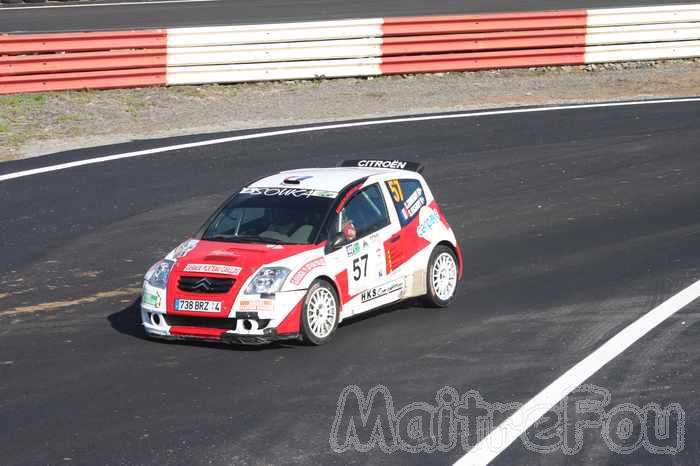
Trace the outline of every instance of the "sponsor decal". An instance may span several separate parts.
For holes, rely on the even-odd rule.
[[[405,211],[404,217],[407,219],[412,217],[425,205],[426,201],[421,188],[418,188],[406,201],[403,206],[402,213]]]
[[[281,245],[275,244],[269,244],[265,246],[269,249],[271,249],[280,250],[285,248]]]
[[[417,228],[417,233],[419,237],[425,237],[440,220],[438,213],[432,209],[426,209],[429,213],[425,219],[421,221]]]
[[[403,289],[404,285],[402,280],[396,280],[365,291],[361,295],[361,302],[364,303],[385,296],[389,294]]]
[[[375,168],[403,169],[405,169],[407,165],[407,162],[396,160],[391,161],[387,160],[360,160],[357,164],[358,167]]]
[[[352,257],[357,254],[361,251],[361,246],[359,242],[357,242],[346,246],[346,250],[348,257]]]
[[[262,300],[244,300],[240,301],[239,308],[240,311],[274,311],[274,301],[269,299],[264,299]]]
[[[273,187],[268,188],[264,187],[246,187],[241,190],[241,194],[257,195],[273,197],[276,196],[283,197],[302,198],[306,199],[313,195],[314,190],[308,189],[295,188]]]
[[[375,251],[377,263],[380,264],[385,261],[385,255],[383,249],[379,247],[377,247]],[[379,278],[383,277],[385,273],[381,270],[385,267],[378,267],[378,274]]]
[[[419,201],[415,203],[410,207],[407,210],[408,218],[413,217],[419,210],[424,204],[421,199]]]
[[[224,275],[234,276],[238,276],[242,269],[241,267],[209,264],[189,264],[184,267],[184,272],[207,273],[212,273]]]
[[[337,197],[338,192],[319,190],[314,190],[313,192],[313,196],[327,198],[333,198]]]
[[[158,308],[161,304],[161,299],[160,294],[156,292],[157,293],[144,292],[142,298],[142,303],[150,306]]]
[[[241,254],[234,251],[222,250],[216,250],[211,252],[207,255],[214,256],[237,257]]]
[[[191,239],[182,243],[176,248],[172,252],[173,259],[175,260],[185,256],[198,245],[198,240]]]
[[[412,193],[406,201],[406,205],[411,205],[416,202],[418,198],[422,196],[422,189],[419,187]]]
[[[240,192],[244,194],[267,196],[272,197],[276,196],[283,197],[289,197],[305,199],[312,197],[335,198],[338,194],[337,192],[322,190],[316,190],[300,188],[274,187],[245,187]]]
[[[387,275],[393,271],[393,266],[391,254],[391,250],[392,249],[388,248],[385,251],[385,259]]]
[[[323,257],[312,260],[301,267],[292,277],[290,281],[294,285],[300,285],[304,278],[314,269],[326,265],[326,260]]]

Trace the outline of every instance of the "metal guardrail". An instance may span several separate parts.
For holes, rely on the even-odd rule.
[[[472,15],[389,18],[219,27],[180,28],[114,32],[13,35],[0,35],[0,93],[28,92],[69,89],[236,82],[431,72],[478,70],[495,68],[585,64],[605,62],[695,57],[700,56],[700,4],[636,8]]]

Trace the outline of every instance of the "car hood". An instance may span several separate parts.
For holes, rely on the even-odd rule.
[[[241,269],[237,279],[246,278],[262,266],[269,264],[317,247],[316,245],[269,245],[253,243],[239,243],[208,241],[199,241],[197,245],[187,254],[177,260],[174,268],[175,272],[183,272],[190,264],[198,264],[219,265],[237,267]]]

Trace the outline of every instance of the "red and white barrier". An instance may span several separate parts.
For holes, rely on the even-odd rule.
[[[178,28],[134,31],[28,35],[0,35],[0,93],[29,92],[68,89],[239,82],[475,70],[499,68],[583,64],[621,61],[700,57],[700,4],[652,7],[442,16],[388,18],[216,27]]]

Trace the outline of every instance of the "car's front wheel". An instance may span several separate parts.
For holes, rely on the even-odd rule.
[[[339,300],[334,288],[327,281],[321,280],[316,280],[312,284],[307,293],[302,311],[302,337],[305,342],[312,345],[321,345],[327,342],[333,337],[338,325],[340,310]]]
[[[426,275],[427,287],[426,301],[428,305],[435,307],[444,307],[448,306],[454,297],[456,292],[458,280],[458,268],[456,256],[452,249],[444,245],[438,245],[433,251],[430,258]]]

